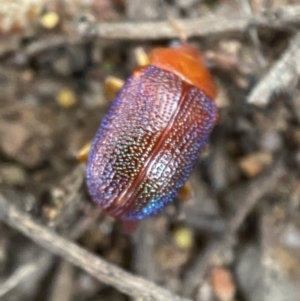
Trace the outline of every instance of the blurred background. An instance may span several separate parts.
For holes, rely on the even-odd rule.
[[[158,284],[179,295],[202,301],[300,301],[300,129],[299,58],[300,40],[297,34],[300,22],[300,0],[52,0],[0,0],[0,194],[22,211],[27,213],[38,223],[42,224],[108,261]],[[199,162],[190,179],[193,194],[188,201],[175,201],[159,215],[141,222],[137,231],[132,235],[124,235],[119,223],[95,207],[87,193],[85,183],[85,166],[77,161],[76,156],[79,150],[92,139],[111,101],[105,92],[104,80],[111,75],[125,80],[137,65],[135,52],[141,46],[146,52],[157,46],[168,46],[179,38],[168,38],[162,34],[170,16],[175,20],[183,20],[205,21],[199,30],[191,27],[194,35],[188,40],[202,51],[215,80],[218,90],[216,101],[220,115],[209,145],[199,157]],[[116,289],[99,282],[85,272],[51,254],[6,224],[0,221],[0,301],[30,300],[61,301],[132,300]],[[148,38],[139,25],[145,22],[165,21],[163,26]],[[275,65],[281,64],[264,86],[264,92],[251,101],[251,94]],[[109,30],[109,25],[123,24],[123,31]],[[225,19],[227,27],[222,30],[214,26]],[[135,35],[129,30],[136,27]]]

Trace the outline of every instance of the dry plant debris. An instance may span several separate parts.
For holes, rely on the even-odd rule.
[[[88,301],[93,300],[147,300],[248,301],[300,301],[300,229],[299,220],[300,198],[300,100],[299,96],[300,26],[300,6],[298,1],[288,0],[265,1],[245,0],[184,1],[70,0],[0,0],[0,300]],[[179,28],[197,48],[202,50],[219,88],[217,103],[221,114],[209,145],[189,181],[193,191],[186,202],[175,201],[162,214],[142,222],[133,237],[124,235],[118,222],[104,214],[91,203],[85,187],[84,166],[76,160],[77,151],[92,138],[110,103],[105,94],[105,81],[110,76],[125,79],[136,66],[135,52],[169,44],[178,38]]]

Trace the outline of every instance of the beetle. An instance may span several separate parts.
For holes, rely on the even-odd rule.
[[[212,77],[206,67],[202,54],[193,46],[186,42],[174,47],[154,48],[150,54],[150,61],[148,65],[136,68],[127,80],[115,99],[112,103],[97,132],[92,143],[87,162],[87,186],[92,199],[110,215],[124,221],[136,221],[158,213],[163,207],[174,199],[188,178],[198,158],[199,154],[208,141],[211,132],[218,118],[217,109],[214,100],[216,92]]]

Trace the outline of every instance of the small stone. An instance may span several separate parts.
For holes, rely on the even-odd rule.
[[[20,186],[25,184],[26,180],[26,172],[20,167],[16,165],[7,163],[9,164],[4,164],[0,165],[0,182],[1,182],[12,185],[18,185]]]
[[[220,301],[232,301],[236,290],[230,271],[226,269],[223,267],[213,267],[211,271],[211,281],[215,295]]]
[[[288,247],[291,248],[299,249],[300,247],[300,229],[294,225],[292,224],[288,224],[282,232],[280,239],[283,244]]]
[[[77,102],[77,98],[73,90],[72,90],[68,88],[64,88],[58,93],[57,98],[56,100],[59,106],[63,108],[68,108],[66,109],[73,107]]]
[[[200,286],[198,290],[196,300],[207,301],[214,300],[213,292],[211,283],[208,281],[204,281]]]
[[[230,103],[229,98],[227,93],[227,89],[222,85],[219,83],[217,83],[218,88],[218,92],[217,96],[215,100],[215,102],[218,108],[221,108],[228,107]]]
[[[194,244],[194,239],[192,231],[189,228],[185,227],[180,227],[174,231],[173,236],[174,241],[177,246],[178,247],[184,249],[190,249]]]
[[[41,23],[44,28],[48,29],[52,29],[56,27],[58,25],[59,21],[59,15],[55,12],[48,12],[42,16]]]
[[[266,152],[256,152],[258,153],[253,153],[249,155],[242,158],[239,162],[239,166],[245,174],[249,177],[253,177],[257,175],[263,171],[266,167],[270,166],[273,161],[272,155],[270,153]]]
[[[21,79],[22,81],[26,83],[30,83],[33,79],[34,78],[34,74],[32,70],[28,69],[20,73]]]
[[[283,144],[282,138],[280,134],[276,131],[267,131],[262,137],[260,143],[261,147],[266,151],[270,152],[274,152],[279,150],[282,148]]]

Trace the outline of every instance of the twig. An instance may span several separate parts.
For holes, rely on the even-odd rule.
[[[173,294],[169,291],[158,286],[151,282],[139,277],[133,275],[85,250],[74,243],[58,235],[47,228],[36,223],[29,215],[22,212],[3,196],[0,194],[0,219],[19,231],[47,250],[61,257],[82,269],[92,275],[98,280],[114,287],[124,293],[134,297],[141,297],[148,300],[175,301],[189,301],[189,300]]]
[[[0,284],[0,298],[7,294],[9,292],[23,282],[24,282],[29,279],[31,279],[31,276],[41,272],[41,270],[45,270],[45,268],[47,268],[51,262],[51,256],[47,255],[43,255],[41,258],[32,262],[25,264],[16,270],[8,279],[1,283]]]
[[[288,48],[281,57],[274,65],[268,73],[256,86],[248,97],[248,103],[254,104],[260,106],[264,106],[268,104],[271,98],[274,93],[279,92],[291,91],[296,88],[299,79],[300,71],[300,34],[297,34],[291,41]]]
[[[27,56],[31,57],[36,55],[46,50],[49,50],[49,48],[53,48],[68,44],[69,40],[65,37],[61,35],[55,35],[51,36],[48,36],[44,38],[42,38],[29,44],[24,50],[24,54]]]
[[[55,276],[55,278],[52,285],[52,289],[50,293],[48,294],[50,295],[48,300],[51,301],[68,301],[72,300],[73,288],[74,267],[68,262],[61,260],[59,264],[58,270]]]
[[[261,45],[257,30],[256,28],[250,28],[248,31],[250,38],[255,48],[256,55],[258,66],[262,69],[266,66],[266,62],[264,58],[263,54],[261,50]],[[252,9],[249,0],[236,0],[238,4],[240,4],[241,7],[244,13],[249,16],[252,15]]]
[[[154,245],[155,241],[154,236],[154,231],[153,224],[151,224],[151,220],[144,220],[139,223],[138,228],[133,237],[134,248],[133,253],[133,270],[139,275],[154,282],[157,281],[157,262],[154,255]],[[140,301],[140,298],[132,298],[133,301]],[[142,301],[148,301],[146,298]]]
[[[271,11],[267,14],[263,12],[253,15],[245,15],[233,16],[230,18],[222,16],[215,16],[185,20],[187,19],[175,20],[187,37],[198,36],[205,36],[215,34],[221,34],[233,32],[243,32],[249,28],[260,26],[271,28],[287,28],[294,24],[300,24],[300,5],[290,5]],[[94,23],[90,21],[78,24],[77,32],[83,36],[89,35],[107,39],[144,40],[150,40],[170,38],[177,38],[178,34],[172,25],[168,21],[152,22],[131,22],[109,23]]]
[[[211,260],[214,256],[222,251],[227,246],[231,243],[232,239],[242,224],[249,213],[258,201],[268,192],[273,189],[284,171],[281,165],[276,165],[269,173],[254,180],[241,190],[233,192],[232,194],[238,201],[238,207],[236,212],[228,222],[227,230],[222,240],[213,240],[209,243],[205,251],[198,259],[194,265],[185,276],[184,283],[184,295],[191,295],[199,285],[199,284],[203,282],[206,272],[211,262]]]
[[[170,38],[178,38],[178,32],[169,21],[127,22],[123,22],[115,23],[111,22],[107,23],[103,22],[99,23],[95,23],[91,21],[78,22],[76,28],[71,25],[71,31],[63,35],[55,35],[30,43],[24,50],[24,54],[28,56],[32,56],[47,49],[70,43],[74,44],[78,43],[82,43],[90,36],[94,36],[105,39],[137,40],[154,40]],[[242,14],[231,18],[215,15],[203,18],[188,19],[176,19],[176,23],[186,37],[199,36],[206,36],[214,34],[219,34],[244,32],[253,28],[260,27],[287,29],[293,25],[300,24],[300,5],[290,5],[271,11],[267,13],[263,12],[253,15]],[[15,43],[2,50],[0,55],[16,50]]]
[[[145,220],[141,221],[139,227],[136,232],[134,238],[135,249],[134,250],[134,269],[138,274],[143,276],[152,281],[155,281],[157,278],[156,261],[153,255],[154,251],[154,247],[155,241],[153,228],[151,224],[151,220]]]

